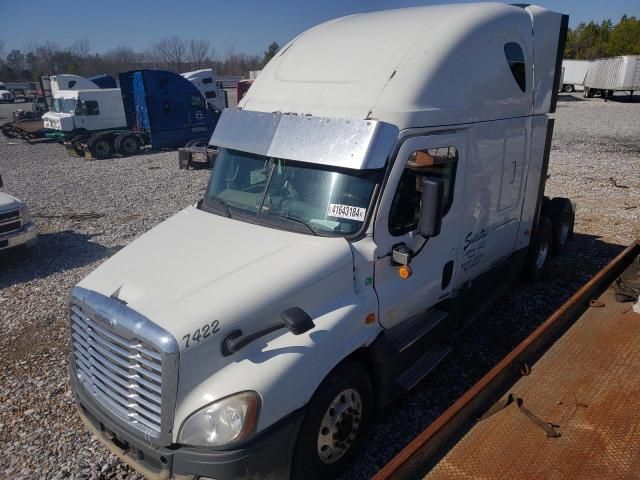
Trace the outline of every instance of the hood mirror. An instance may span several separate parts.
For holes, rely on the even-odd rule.
[[[302,309],[298,307],[292,307],[281,312],[281,318],[289,331],[295,335],[300,335],[314,328],[315,325],[311,317]]]
[[[292,307],[281,312],[281,322],[266,326],[254,332],[246,333],[239,329],[231,331],[221,343],[222,356],[228,356],[238,351],[253,341],[274,331],[287,327],[289,331],[295,335],[300,335],[314,328],[315,324],[309,315],[302,309],[298,307]]]

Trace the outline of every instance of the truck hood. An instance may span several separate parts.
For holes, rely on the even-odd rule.
[[[352,284],[352,270],[343,268],[352,264],[351,248],[344,238],[315,237],[251,224],[205,212],[189,207],[152,229],[113,256],[80,282],[79,286],[126,302],[128,306],[173,334],[182,349],[186,347],[182,337],[216,321],[221,334],[276,303],[289,297],[341,269],[347,273]]]
[[[6,193],[0,192],[0,212],[8,210],[12,210],[22,207],[22,202],[18,199]]]
[[[74,129],[74,114],[68,113],[46,112],[42,117],[44,124],[44,128],[45,128],[63,131],[70,131]]]

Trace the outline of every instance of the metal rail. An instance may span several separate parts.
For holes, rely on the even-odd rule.
[[[519,378],[528,374],[532,366],[542,355],[582,314],[588,307],[591,300],[597,298],[618,277],[640,252],[640,242],[636,241],[630,245],[592,278],[530,335],[428,427],[413,440],[373,477],[374,480],[384,480],[398,478],[422,478],[449,446],[453,445],[486,410],[503,396]]]

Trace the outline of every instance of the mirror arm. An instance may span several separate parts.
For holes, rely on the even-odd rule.
[[[286,327],[285,323],[283,321],[270,325],[250,333],[243,335],[242,330],[238,329],[231,331],[224,340],[221,345],[222,355],[224,356],[228,356],[240,350],[253,341],[272,332],[280,329]]]

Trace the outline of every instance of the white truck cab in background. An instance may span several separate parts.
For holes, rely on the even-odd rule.
[[[469,3],[400,9],[350,16],[323,23],[297,36],[267,64],[235,110],[225,109],[209,143],[220,149],[203,199],[152,229],[101,265],[74,288],[70,297],[71,375],[76,402],[87,426],[114,454],[152,478],[333,478],[347,465],[375,412],[417,384],[449,353],[456,334],[522,272],[537,277],[550,251],[560,252],[572,234],[573,206],[567,199],[545,199],[544,192],[555,108],[568,17],[536,6],[515,6],[498,3]]]
[[[42,116],[46,128],[63,132],[84,131],[96,131],[112,129],[126,129],[126,119],[120,89],[56,90],[55,94],[52,99],[52,105],[51,110]]]
[[[225,92],[220,81],[218,81],[215,74],[212,69],[202,69],[199,70],[180,74],[192,83],[198,88],[205,98],[208,104],[220,111],[221,111],[228,107],[228,103]]]
[[[3,82],[0,82],[0,103],[14,103],[15,99],[15,98],[13,94],[6,86]]]

